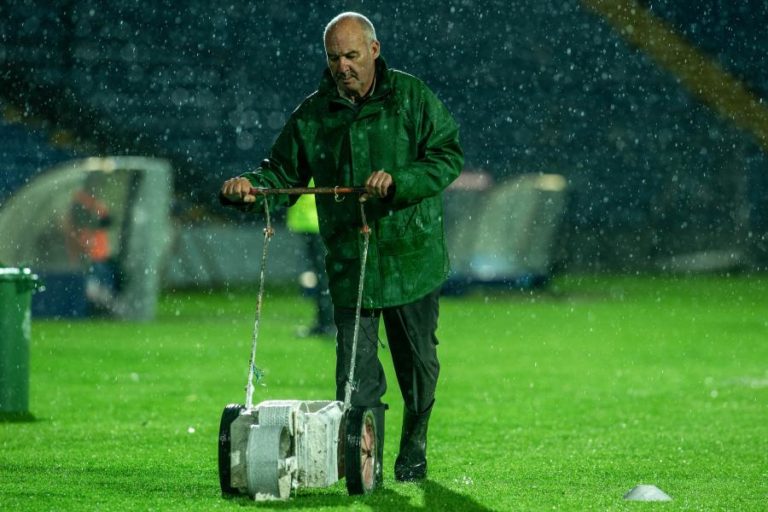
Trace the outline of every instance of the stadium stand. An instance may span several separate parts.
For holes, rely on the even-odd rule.
[[[756,266],[766,265],[768,226],[766,152],[757,139],[698,101],[678,80],[580,0],[511,3],[466,0],[461,2],[399,2],[365,9],[377,25],[388,63],[424,78],[460,120],[468,167],[487,169],[498,181],[527,173],[555,173],[567,178],[569,195],[557,265],[579,270],[655,270],[671,257],[710,251],[738,251]],[[346,6],[346,2],[260,2],[216,4],[194,0],[179,5],[141,0],[127,3],[75,0],[50,6],[15,0],[0,5],[0,60],[8,71],[0,76],[0,96],[27,117],[37,117],[72,134],[73,148],[87,144],[99,154],[144,154],[168,159],[184,188],[177,187],[177,212],[204,206],[203,220],[231,214],[219,210],[213,196],[222,179],[257,165],[292,109],[315,88],[323,65],[322,30],[325,22]],[[705,0],[694,8],[684,2],[654,0],[639,3],[760,97],[765,98],[768,67],[763,65],[768,9],[764,3]],[[23,161],[1,141],[0,154]]]
[[[3,163],[3,171],[0,175],[0,205],[15,191],[19,189],[42,171],[49,167],[74,157],[75,153],[70,150],[56,148],[52,146],[46,134],[34,131],[25,126],[0,119],[0,159]]]

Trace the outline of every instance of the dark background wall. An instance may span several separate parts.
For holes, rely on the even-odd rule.
[[[176,170],[177,212],[202,207],[204,220],[222,215],[213,198],[221,180],[257,165],[295,105],[315,89],[325,65],[321,34],[329,18],[343,10],[360,10],[374,21],[388,64],[422,77],[448,106],[460,123],[468,168],[487,170],[499,180],[525,172],[555,172],[567,176],[572,192],[564,227],[562,262],[569,269],[639,270],[652,268],[669,256],[709,250],[740,250],[756,267],[766,263],[768,169],[765,153],[754,137],[703,105],[645,53],[627,44],[611,25],[577,0],[374,2],[204,2],[67,0],[55,3],[7,0],[0,4],[0,97],[6,118],[0,125],[0,150],[6,190],[11,190],[49,162],[81,154],[152,154],[170,158]],[[765,2],[655,0],[640,3],[762,98],[767,98],[768,7]],[[31,133],[26,147],[17,134],[19,122]],[[51,147],[41,147],[40,140],[55,141]]]

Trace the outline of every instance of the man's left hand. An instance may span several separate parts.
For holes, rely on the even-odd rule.
[[[383,170],[379,170],[372,173],[366,180],[365,185],[367,192],[361,195],[360,199],[361,203],[367,201],[369,197],[385,198],[389,194],[393,184],[393,179],[390,174]]]

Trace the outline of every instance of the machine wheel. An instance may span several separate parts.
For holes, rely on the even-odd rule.
[[[295,467],[295,458],[291,456],[292,441],[287,425],[261,425],[251,429],[248,439],[247,457],[247,481],[248,493],[253,497],[264,495],[279,499],[287,499],[290,495]]]
[[[229,404],[224,409],[221,417],[218,442],[218,468],[221,490],[223,495],[235,495],[240,493],[236,488],[231,487],[231,463],[230,459],[231,445],[231,436],[230,427],[234,420],[237,419],[240,413],[245,407],[240,404]]]
[[[353,407],[347,411],[344,432],[344,440],[345,448],[344,467],[347,490],[350,495],[368,494],[372,492],[381,484],[381,467],[379,439],[375,414],[372,408],[362,407]]]

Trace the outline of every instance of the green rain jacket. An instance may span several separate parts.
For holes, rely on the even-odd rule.
[[[365,204],[365,214],[371,230],[363,297],[363,308],[382,308],[413,302],[437,288],[447,277],[449,264],[444,235],[442,192],[459,174],[463,165],[463,153],[458,140],[458,126],[445,107],[422,81],[408,74],[388,68],[381,57],[376,60],[376,82],[373,93],[358,106],[341,97],[329,71],[325,73],[318,90],[303,101],[290,117],[271,149],[269,156],[257,170],[244,174],[256,187],[304,187],[312,178],[318,187],[361,186],[372,172],[383,169],[393,177],[396,191],[385,199],[371,198]],[[355,307],[357,300],[362,245],[360,204],[355,196],[317,195],[320,234],[327,248],[326,265],[333,302],[336,307]],[[270,196],[271,206],[290,204],[297,198],[286,196]],[[258,210],[258,203],[250,208]]]

